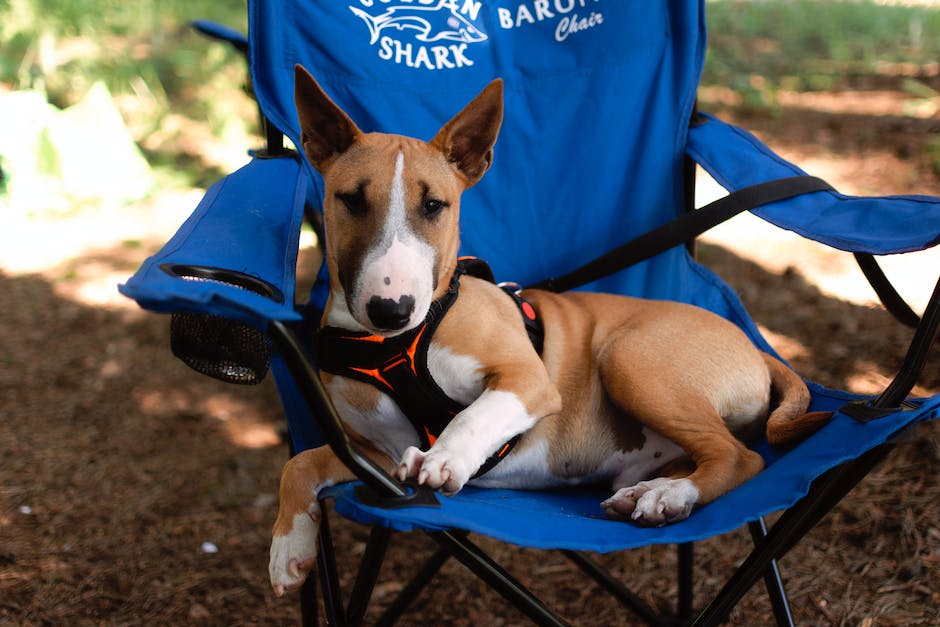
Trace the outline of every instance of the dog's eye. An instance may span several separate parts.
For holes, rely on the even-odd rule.
[[[362,186],[355,191],[347,193],[337,193],[336,197],[340,200],[351,215],[359,217],[364,216],[368,211],[368,204]]]
[[[422,207],[422,211],[425,217],[432,218],[439,214],[444,209],[450,205],[447,202],[427,197],[423,200]]]

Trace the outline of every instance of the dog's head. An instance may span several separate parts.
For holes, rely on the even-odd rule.
[[[322,174],[325,185],[324,212],[326,236],[326,259],[330,268],[333,298],[343,298],[353,319],[372,333],[389,336],[411,329],[423,321],[432,302],[446,292],[455,265],[459,239],[458,227],[460,194],[479,180],[492,162],[494,146],[502,119],[502,80],[494,80],[428,142],[402,136],[363,132],[325,93],[305,69],[298,65],[295,69],[295,100],[301,128],[302,149],[313,166]]]

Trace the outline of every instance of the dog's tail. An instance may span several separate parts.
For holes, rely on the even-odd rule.
[[[806,412],[810,402],[810,393],[801,378],[776,358],[766,353],[762,353],[770,373],[772,390],[778,401],[777,407],[771,412],[766,425],[766,433],[768,441],[775,445],[790,443],[806,437],[826,424],[832,416],[831,412]]]

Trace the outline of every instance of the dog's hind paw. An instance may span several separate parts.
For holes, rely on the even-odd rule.
[[[688,517],[699,498],[700,494],[694,483],[688,479],[672,479],[662,477],[647,481],[643,481],[631,487],[623,488],[601,504],[609,518],[633,521],[644,526],[659,526],[680,521]]]
[[[316,565],[316,551],[318,524],[315,513],[302,512],[294,515],[290,531],[285,534],[273,536],[270,551],[269,572],[270,580],[276,596],[280,597],[287,591],[300,587],[306,579],[308,572]]]

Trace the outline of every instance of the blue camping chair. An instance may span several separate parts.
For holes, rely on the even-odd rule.
[[[721,622],[757,579],[766,578],[778,624],[792,624],[775,563],[887,453],[901,430],[938,415],[940,398],[907,399],[940,324],[940,283],[921,320],[902,303],[871,256],[922,250],[940,242],[940,199],[920,196],[869,198],[844,196],[780,158],[749,133],[695,110],[695,96],[705,51],[705,0],[656,2],[481,0],[431,2],[266,2],[249,0],[251,80],[267,125],[268,146],[246,166],[214,185],[174,238],[120,289],[150,311],[172,313],[173,350],[192,367],[223,380],[252,384],[272,370],[286,413],[293,452],[328,443],[362,481],[333,487],[323,494],[341,515],[375,527],[348,608],[343,607],[327,528],[320,534],[320,576],[328,621],[340,624],[362,620],[391,530],[422,530],[441,547],[385,613],[383,623],[398,617],[449,555],[456,557],[539,624],[562,624],[561,620],[467,538],[470,531],[527,547],[560,549],[651,625],[668,622],[580,551],[604,552],[674,542],[680,550],[679,620],[691,618],[691,543],[749,524],[756,548],[697,619],[697,625]],[[495,76],[506,81],[505,117],[492,170],[462,198],[462,252],[487,259],[498,278],[553,289],[580,288],[696,303],[734,321],[762,350],[773,352],[730,289],[690,255],[690,241],[706,228],[744,209],[816,241],[854,252],[887,307],[918,328],[906,360],[894,382],[877,398],[863,398],[810,383],[813,410],[836,412],[831,422],[807,441],[786,450],[758,445],[768,467],[754,479],[674,525],[652,529],[606,520],[600,508],[601,492],[558,493],[465,489],[453,498],[411,490],[381,472],[349,442],[321,386],[307,348],[326,297],[326,270],[322,267],[307,304],[294,305],[298,236],[305,216],[319,229],[322,182],[306,162],[282,146],[281,133],[300,143],[292,90],[294,63],[302,63],[361,128],[428,138]],[[731,193],[724,200],[692,210],[693,162],[698,163]],[[786,510],[768,532],[760,517]],[[305,617],[315,621],[314,607],[306,593]],[[215,32],[241,46],[246,43],[235,34]]]

